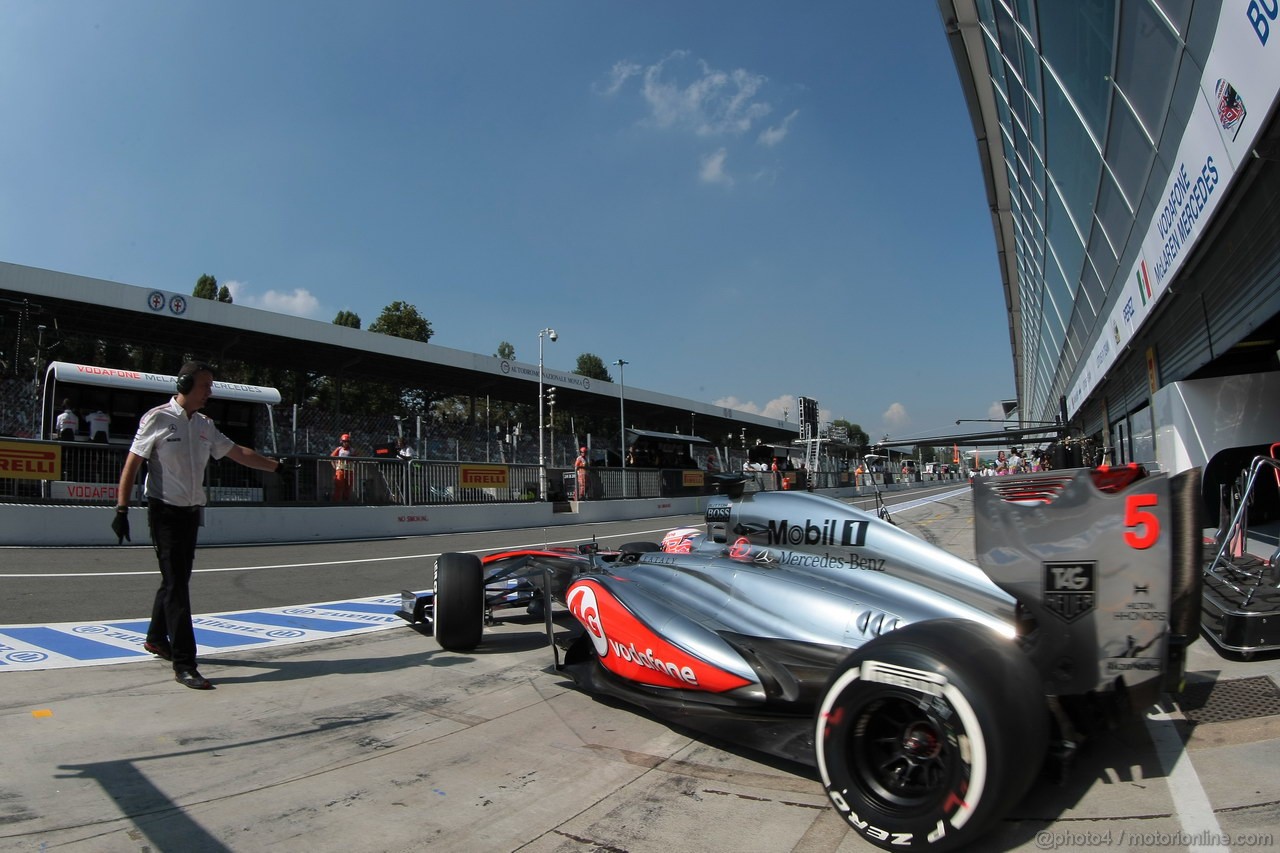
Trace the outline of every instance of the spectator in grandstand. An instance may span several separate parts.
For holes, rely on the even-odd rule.
[[[79,428],[79,419],[72,408],[70,399],[64,399],[62,403],[64,411],[57,417],[55,430],[58,439],[62,441],[74,441],[75,435]]]
[[[213,373],[209,364],[188,361],[178,372],[175,397],[143,414],[118,481],[117,504],[111,526],[120,544],[130,538],[128,515],[130,494],[143,461],[149,464],[144,486],[146,496],[148,525],[163,581],[155,596],[143,649],[172,663],[176,681],[192,689],[207,690],[214,686],[198,672],[189,590],[205,494],[202,483],[209,459],[228,457],[245,467],[279,473],[285,462],[264,456],[249,448],[239,445],[218,430],[211,418],[199,412],[212,395]]]
[[[340,439],[340,443],[330,454],[336,459],[332,463],[334,471],[333,489],[331,499],[335,502],[350,501],[352,489],[352,479],[354,475],[353,464],[348,458],[353,455],[350,434],[344,433]]]
[[[91,442],[107,443],[109,438],[110,416],[99,408],[85,417]]]

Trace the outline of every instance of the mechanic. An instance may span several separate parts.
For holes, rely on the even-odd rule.
[[[352,462],[347,458],[353,455],[350,435],[343,433],[340,439],[340,444],[331,453],[331,457],[337,457],[337,461],[333,462],[334,474],[333,489],[331,500],[335,502],[342,502],[350,500],[351,492]]]
[[[108,443],[109,439],[110,416],[99,408],[85,417],[91,441],[98,443]]]
[[[69,399],[64,399],[62,404],[64,411],[56,418],[56,428],[57,438],[62,441],[74,441],[75,432],[79,429],[79,419],[72,408]]]
[[[577,486],[577,500],[587,500],[588,468],[589,463],[587,458],[588,450],[586,446],[580,447],[580,452],[575,461],[576,478]]]
[[[131,537],[128,520],[129,500],[138,471],[145,460],[149,464],[144,486],[149,530],[163,580],[155,597],[143,649],[174,664],[175,680],[191,689],[208,690],[214,686],[198,672],[189,591],[199,528],[206,497],[202,484],[209,459],[228,457],[245,467],[279,473],[285,464],[232,441],[218,430],[212,419],[200,412],[212,395],[214,378],[211,366],[202,362],[188,362],[181,367],[176,382],[177,393],[170,401],[143,414],[119,479],[115,513],[111,526],[120,544]]]

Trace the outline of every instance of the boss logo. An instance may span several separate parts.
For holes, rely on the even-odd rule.
[[[706,509],[705,516],[706,521],[728,521],[730,517],[732,506],[711,506]]]

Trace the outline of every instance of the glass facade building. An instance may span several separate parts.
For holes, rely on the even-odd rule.
[[[1152,437],[1149,397],[1164,383],[1231,370],[1276,370],[1280,322],[1280,226],[1275,109],[1280,78],[1280,28],[1275,0],[938,0],[970,111],[989,200],[1006,303],[1020,417],[1029,423],[1062,417],[1113,450],[1112,461],[1145,461]]]

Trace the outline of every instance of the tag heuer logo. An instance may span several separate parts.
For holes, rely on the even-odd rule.
[[[1049,562],[1044,564],[1044,600],[1047,608],[1066,622],[1071,622],[1093,610],[1095,601],[1095,561],[1082,562]]]

